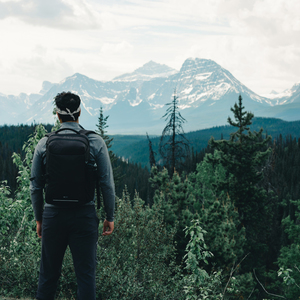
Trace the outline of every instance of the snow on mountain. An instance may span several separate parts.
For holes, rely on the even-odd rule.
[[[179,72],[169,77],[162,86],[158,89],[156,93],[151,95],[148,99],[154,107],[165,99],[166,95],[165,90],[169,88],[173,91],[176,89],[176,93],[179,99],[181,108],[197,107],[207,101],[214,103],[214,101],[220,101],[227,93],[234,93],[246,95],[254,101],[264,104],[270,104],[268,99],[259,96],[250,90],[236,79],[231,73],[213,61],[211,60],[195,58],[188,58],[183,64]]]
[[[282,94],[274,90],[273,90],[269,93],[260,95],[262,96],[269,99],[273,99],[277,97],[279,97],[280,94]]]
[[[300,95],[300,82],[295,84],[294,84],[292,88],[291,89],[287,89],[280,93],[273,91],[269,94],[265,95],[264,96],[272,100],[275,105],[280,105],[292,103],[298,99]]]
[[[84,127],[93,129],[98,122],[99,108],[103,107],[105,114],[109,116],[109,130],[110,134],[125,133],[145,134],[146,130],[149,134],[160,134],[165,122],[161,118],[166,109],[165,104],[171,102],[175,90],[179,101],[179,106],[188,122],[184,125],[186,131],[201,129],[213,126],[226,124],[230,109],[238,100],[238,96],[242,94],[244,106],[257,116],[279,116],[284,109],[283,117],[287,119],[293,114],[293,118],[297,117],[295,107],[300,107],[300,83],[293,86],[283,97],[279,94],[272,98],[263,97],[258,95],[249,89],[234,77],[230,72],[211,60],[195,58],[189,58],[183,64],[179,71],[151,61],[131,73],[124,74],[106,82],[94,80],[84,75],[77,73],[55,84],[45,81],[39,94],[12,96],[7,96],[0,94],[0,102],[2,110],[0,117],[1,124],[32,123],[54,123],[54,117],[52,113],[54,108],[53,99],[57,94],[63,91],[70,91],[78,94],[82,100],[82,113],[80,121]]]
[[[21,117],[24,112],[29,110],[32,104],[36,102],[41,96],[40,94],[32,94],[28,95],[24,93],[22,93],[17,96],[0,94],[0,108],[1,106],[0,115],[0,125],[3,124],[18,124],[25,123]]]
[[[116,84],[112,84],[112,82],[104,82],[95,80],[81,74],[77,73],[66,78],[57,84],[52,84],[51,88],[36,102],[33,109],[24,113],[23,118],[24,122],[32,122],[33,116],[36,123],[45,122],[53,123],[53,116],[52,114],[54,106],[53,99],[59,93],[63,91],[68,91],[76,93],[81,97],[82,103],[82,110],[87,114],[86,118],[97,117],[101,106],[106,110],[109,110],[117,98],[119,93],[126,89],[126,84],[120,83]]]
[[[300,102],[300,82],[298,83],[297,83],[290,89],[286,90],[281,94],[277,95],[279,96],[275,98],[277,101],[279,105],[292,103],[295,102]]]
[[[112,81],[143,81],[152,80],[153,78],[162,77],[167,77],[174,74],[178,72],[174,69],[171,68],[166,65],[159,64],[152,61],[150,61],[142,66],[131,73],[127,73],[120,76],[115,77]]]

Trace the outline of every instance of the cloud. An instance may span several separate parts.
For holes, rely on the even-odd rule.
[[[5,91],[0,90],[6,94],[19,94],[20,92],[31,93],[37,93],[41,89],[43,81],[58,82],[64,78],[75,73],[73,68],[63,57],[49,57],[42,55],[38,55],[34,53],[35,55],[29,58],[23,59],[17,59],[13,65],[9,66],[4,66],[0,70],[1,86],[5,87]],[[44,50],[38,49],[36,51],[42,51]]]
[[[300,79],[300,35],[299,0],[165,0],[33,0],[0,0],[0,33],[2,44],[0,50],[3,66],[1,72],[5,81],[5,71],[13,70],[17,73],[32,76],[33,80],[48,80],[56,82],[75,72],[79,72],[97,79],[110,79],[123,73],[130,72],[151,60],[179,69],[186,58],[191,56],[212,59],[228,70],[243,83],[255,92],[266,93],[273,89],[289,88]],[[2,92],[6,85],[1,83]]]
[[[100,27],[100,23],[98,18],[87,3],[82,0],[53,0],[49,1],[41,0],[23,0],[21,1],[14,1],[0,2],[0,19],[4,19],[10,17],[17,18],[31,25],[51,27],[65,29],[94,29]]]
[[[271,45],[275,47],[285,46],[295,44],[300,45],[300,40],[295,38],[296,35],[300,36],[300,18],[299,20],[300,2],[297,0],[291,0],[287,1],[283,0],[261,0],[249,1],[227,0],[222,0],[219,6],[219,13],[226,14],[232,28],[238,34],[258,37],[262,43]]]
[[[58,56],[57,57],[53,57],[46,55],[45,49],[41,46],[37,46],[33,52],[33,56],[29,58],[18,59],[14,64],[7,72],[12,75],[15,74],[23,74],[24,78],[31,78],[37,81],[41,82],[46,80],[52,82],[57,82],[68,76],[73,75],[71,74],[75,73],[73,66],[63,58]]]
[[[101,48],[101,53],[104,54],[114,54],[118,53],[125,54],[129,53],[133,50],[133,46],[129,43],[127,41],[123,41],[119,43],[104,43],[104,44]]]

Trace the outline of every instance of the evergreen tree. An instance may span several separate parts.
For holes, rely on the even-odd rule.
[[[148,141],[149,149],[149,160],[150,168],[151,168],[156,165],[155,156],[156,153],[153,150],[152,143],[148,135],[148,133],[146,133]]]
[[[97,127],[96,132],[102,137],[105,142],[108,149],[112,147],[111,143],[113,140],[113,138],[111,138],[106,134],[107,132],[106,128],[108,128],[107,121],[109,117],[109,116],[104,117],[103,113],[103,109],[101,106],[100,108],[98,120],[98,124],[95,126]],[[111,156],[111,153],[110,154]]]
[[[113,170],[114,178],[115,185],[117,186],[122,176],[120,175],[119,168],[117,165],[117,161],[118,159],[114,153],[110,150],[109,150],[112,146],[112,144],[113,138],[111,138],[107,135],[107,131],[106,128],[108,128],[107,121],[109,116],[104,116],[102,107],[100,107],[100,110],[98,120],[98,124],[96,124],[97,130],[96,128],[96,133],[97,133],[102,137],[106,144],[109,154]]]
[[[298,299],[300,292],[300,241],[300,226],[299,222],[300,218],[300,200],[295,201],[291,200],[291,201],[296,207],[295,215],[296,217],[296,221],[292,220],[290,216],[289,216],[282,220],[282,224],[288,236],[290,243],[288,246],[283,246],[280,251],[281,253],[278,259],[278,263],[280,268],[277,274],[283,279],[284,285],[284,290],[286,299]]]
[[[150,181],[155,191],[154,200],[154,204],[160,201],[164,214],[164,218],[168,229],[177,228],[175,239],[177,244],[178,256],[178,260],[181,261],[183,257],[188,239],[184,234],[184,229],[191,224],[191,221],[194,215],[193,212],[194,198],[191,192],[191,185],[187,177],[183,181],[177,172],[173,173],[172,177],[169,177],[168,171],[164,168],[160,173],[156,167],[152,167]]]
[[[243,258],[243,249],[245,242],[245,228],[240,226],[239,215],[235,206],[229,195],[224,191],[218,191],[217,186],[217,182],[224,179],[226,175],[226,171],[221,164],[213,166],[207,158],[220,155],[217,151],[213,154],[207,154],[202,162],[198,164],[196,172],[189,175],[189,179],[191,183],[192,187],[191,191],[195,198],[194,208],[203,227],[207,232],[205,239],[209,249],[213,252],[214,256],[211,258],[211,262],[228,274],[233,265],[238,263]]]
[[[179,168],[182,161],[185,158],[189,155],[189,143],[185,136],[182,124],[187,121],[182,117],[179,111],[178,102],[178,98],[175,90],[173,97],[173,101],[165,105],[169,106],[165,114],[162,118],[164,118],[167,123],[162,133],[159,146],[159,151],[164,161],[165,165],[170,171],[171,174],[173,174],[175,169]]]
[[[267,238],[265,228],[268,227],[269,216],[268,212],[266,191],[259,185],[263,177],[263,168],[270,151],[267,147],[271,138],[270,136],[263,139],[262,134],[263,130],[262,128],[257,132],[251,132],[249,127],[252,123],[253,114],[245,111],[242,102],[242,97],[239,95],[239,103],[234,105],[231,109],[234,115],[234,120],[228,117],[228,123],[238,130],[232,133],[229,140],[221,140],[217,141],[213,138],[209,141],[212,148],[220,152],[220,156],[211,158],[213,164],[220,163],[224,166],[227,172],[225,179],[218,182],[218,188],[228,193],[238,211],[241,224],[246,230],[246,239],[247,239],[245,252],[250,254],[247,264],[248,270],[252,270],[254,266],[263,266],[266,258],[267,249],[265,243]]]

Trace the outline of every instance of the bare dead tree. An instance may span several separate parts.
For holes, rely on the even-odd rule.
[[[173,174],[175,169],[179,167],[182,162],[189,154],[189,142],[186,138],[184,134],[183,125],[186,121],[182,116],[179,111],[178,102],[178,98],[176,95],[176,91],[175,89],[172,102],[165,104],[170,107],[168,107],[166,112],[163,117],[167,123],[162,133],[159,146],[159,150],[160,154],[164,161],[165,166],[170,170],[171,174]]]

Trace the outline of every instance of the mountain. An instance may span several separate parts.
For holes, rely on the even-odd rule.
[[[152,78],[163,77],[167,77],[176,73],[177,73],[177,71],[165,65],[159,64],[152,61],[150,61],[142,66],[142,67],[137,69],[132,73],[127,73],[120,76],[114,78],[113,81],[146,81],[154,79]]]
[[[278,105],[294,103],[296,99],[296,102],[300,102],[300,97],[299,99],[300,91],[300,82],[298,83],[297,83],[290,89],[284,90],[283,92],[279,93],[275,91],[272,91],[268,96],[268,98],[272,99],[274,104]]]
[[[0,93],[0,108],[1,106],[0,115],[0,124],[17,124],[26,123],[22,117],[25,111],[29,111],[32,104],[36,102],[43,95],[39,94],[32,94],[28,95],[24,93],[19,94],[18,96],[10,95],[5,95]]]
[[[295,121],[300,119],[300,82],[295,84],[292,88],[287,90],[272,97],[272,101],[273,101],[275,105],[267,109],[262,110],[262,114],[267,117],[274,117],[290,121]]]
[[[181,113],[187,121],[184,125],[185,132],[214,126],[225,125],[230,114],[230,109],[238,99],[238,95],[242,95],[246,110],[253,112],[255,116],[280,117],[286,120],[297,120],[300,110],[300,84],[297,84],[283,95],[278,94],[270,98],[260,96],[249,89],[239,81],[228,71],[212,60],[195,58],[189,58],[183,64],[179,72],[167,66],[150,61],[131,73],[124,74],[106,82],[92,79],[84,75],[77,73],[58,83],[44,82],[39,94],[12,96],[7,96],[0,94],[0,104],[2,109],[0,115],[0,124],[43,123],[53,123],[53,98],[62,91],[69,91],[79,94],[82,100],[82,111],[80,122],[85,128],[94,128],[98,121],[99,109],[103,106],[104,114],[108,116],[109,134],[160,134],[166,122],[161,119],[166,110],[165,104],[171,102],[174,92],[178,97]]]
[[[149,104],[158,111],[156,115],[162,116],[165,109],[162,104],[170,101],[175,89],[180,102],[179,106],[182,110],[182,114],[188,121],[185,126],[187,131],[203,128],[207,128],[216,125],[222,125],[226,124],[230,109],[238,99],[240,93],[243,97],[243,102],[248,110],[258,113],[265,107],[269,107],[271,103],[269,99],[259,96],[250,90],[240,82],[228,71],[213,61],[205,59],[195,59],[189,58],[183,64],[179,72],[168,77],[158,90],[148,97]]]

